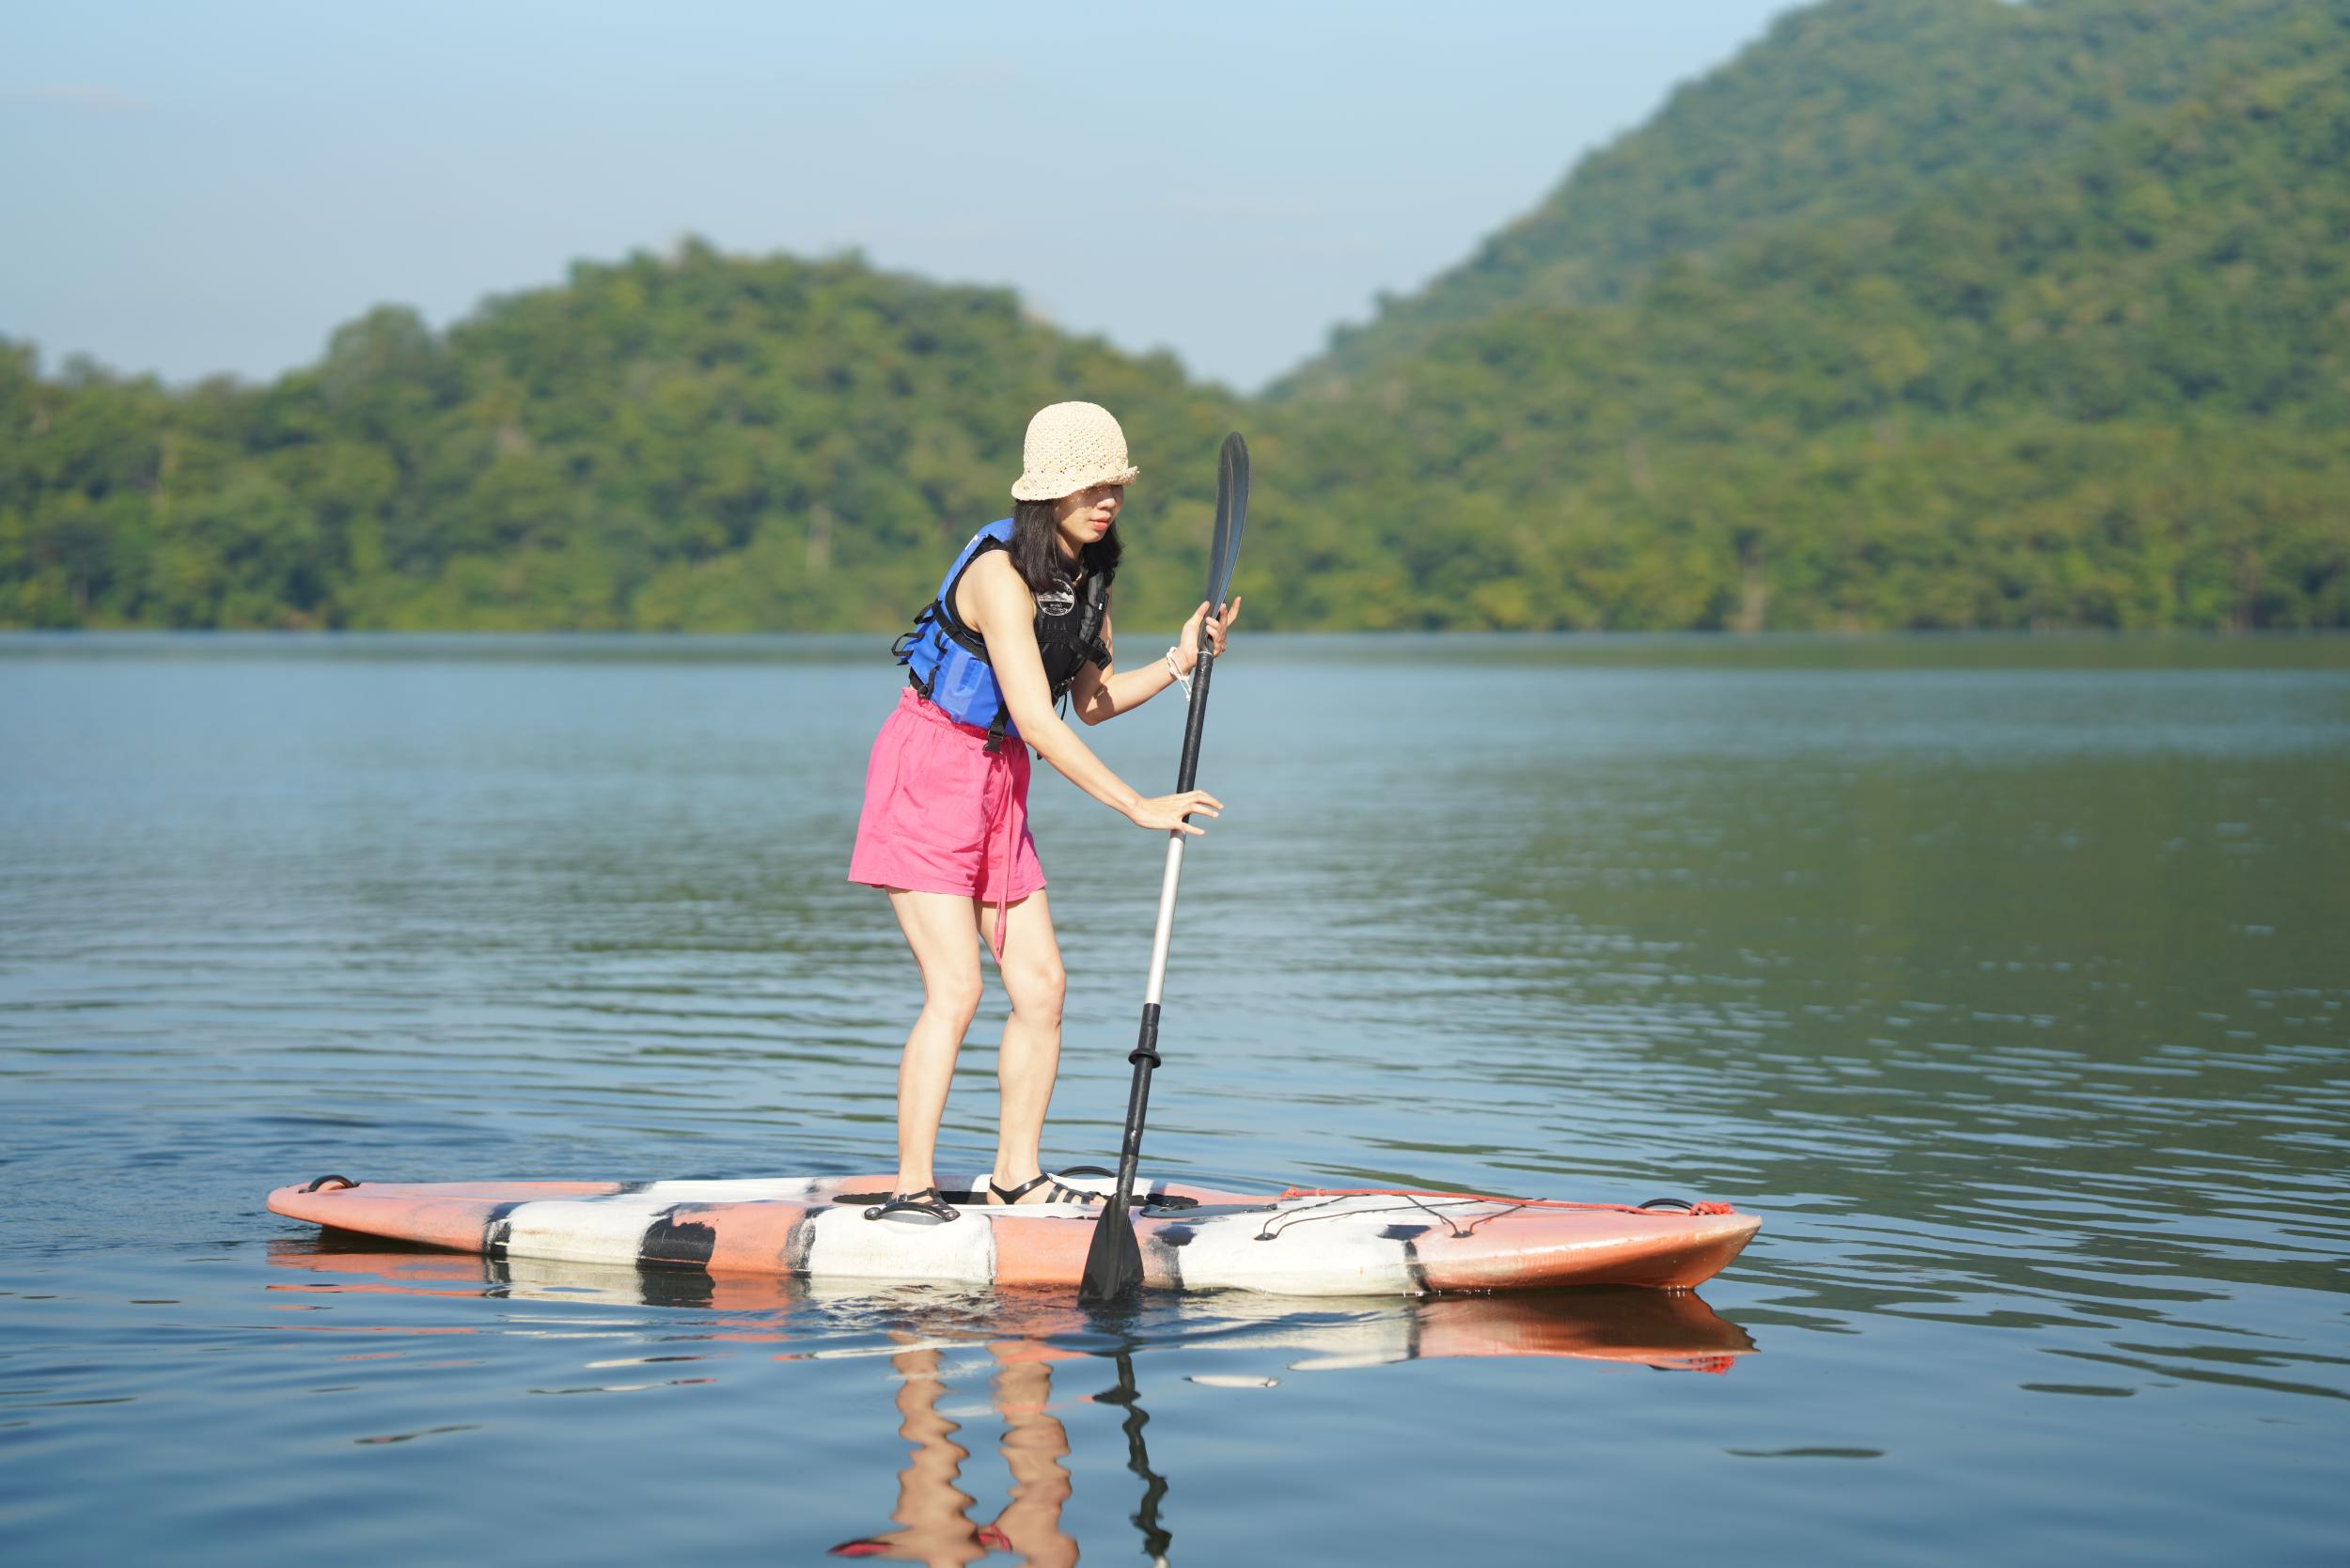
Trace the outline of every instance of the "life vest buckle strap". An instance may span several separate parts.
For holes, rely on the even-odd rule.
[[[909,666],[914,656],[918,643],[933,621],[940,605],[934,601],[916,617],[911,628],[898,636],[892,643],[892,651],[898,663]]]
[[[992,703],[996,709],[989,733],[988,753],[998,755],[1005,733],[1015,733],[982,635],[954,613],[954,594],[965,572],[981,554],[1010,547],[1014,520],[1007,517],[980,530],[955,558],[933,599],[891,647],[899,662],[909,668],[909,684],[958,724],[981,726]],[[1068,603],[1056,601],[1049,615],[1041,604],[1035,628],[1053,701],[1063,702],[1087,663],[1107,669],[1111,654],[1103,635],[1106,620],[1110,584],[1099,572],[1090,574]]]

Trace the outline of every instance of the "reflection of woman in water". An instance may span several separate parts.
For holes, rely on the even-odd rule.
[[[961,1427],[936,1409],[946,1387],[939,1374],[939,1353],[934,1349],[903,1350],[892,1358],[902,1381],[897,1398],[901,1435],[915,1446],[909,1465],[900,1474],[899,1501],[891,1515],[902,1528],[834,1546],[828,1555],[939,1564],[969,1564],[995,1552],[1015,1553],[1035,1565],[1073,1564],[1078,1560],[1078,1544],[1060,1529],[1060,1513],[1073,1489],[1064,1460],[1070,1452],[1065,1428],[1049,1411],[1051,1372],[1033,1342],[1007,1340],[990,1347],[998,1359],[991,1402],[1006,1425],[999,1448],[1012,1477],[1009,1502],[988,1525],[973,1525],[968,1512],[976,1501],[955,1484],[970,1451],[953,1440]]]

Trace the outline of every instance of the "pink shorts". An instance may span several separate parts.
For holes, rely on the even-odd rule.
[[[927,892],[955,894],[999,903],[1013,902],[1042,888],[1046,883],[1027,823],[1026,798],[1032,764],[1026,746],[1015,738],[1006,738],[999,752],[988,754],[986,729],[956,723],[909,686],[880,729],[870,757],[863,806],[848,874],[852,883]]]

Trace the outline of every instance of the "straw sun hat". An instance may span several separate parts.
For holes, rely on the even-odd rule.
[[[1139,470],[1129,463],[1125,439],[1117,419],[1105,409],[1091,402],[1069,401],[1047,406],[1037,413],[1027,426],[1024,446],[1024,472],[1010,491],[1016,500],[1032,501],[1055,499],[1102,484],[1126,484],[1136,478]]]

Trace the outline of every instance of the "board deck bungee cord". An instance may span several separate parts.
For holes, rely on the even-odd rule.
[[[917,1226],[867,1221],[862,1209],[888,1192],[887,1176],[646,1182],[500,1182],[387,1184],[329,1176],[271,1193],[271,1211],[330,1229],[486,1255],[840,1281],[896,1279],[1000,1286],[1078,1284],[1103,1210],[1099,1204],[984,1205],[983,1172],[947,1193],[962,1222]],[[1737,1255],[1760,1228],[1760,1219],[1718,1204],[1640,1207],[1430,1192],[1291,1189],[1275,1197],[1163,1183],[1137,1183],[1130,1219],[1141,1257],[1144,1288],[1162,1291],[1246,1290],[1306,1297],[1515,1291],[1597,1284],[1686,1289],[1711,1278]],[[1068,1173],[1071,1187],[1108,1194],[1115,1180]]]

